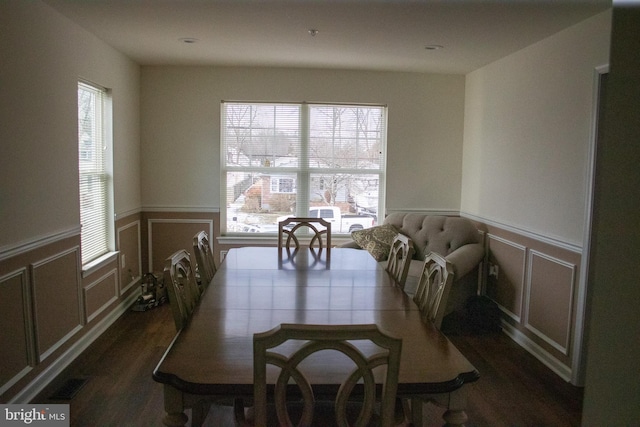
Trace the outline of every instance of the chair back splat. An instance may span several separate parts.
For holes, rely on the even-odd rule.
[[[189,253],[183,249],[173,254],[165,260],[164,275],[164,283],[167,290],[169,300],[176,328],[179,331],[186,325],[201,295],[201,291],[196,282],[192,267]]]
[[[298,396],[295,400],[300,408],[298,426],[334,425],[343,426],[367,426],[373,417],[380,417],[380,426],[387,427],[394,425],[394,414],[402,340],[388,335],[379,329],[376,324],[360,325],[308,325],[282,324],[272,330],[254,335],[254,422],[245,419],[242,401],[238,402],[235,409],[236,419],[239,425],[260,426],[274,425],[291,426],[292,402],[287,402],[287,390],[291,391],[291,380],[296,383],[302,402]],[[322,351],[338,352],[350,359],[354,367],[351,373],[347,373],[337,392],[331,394],[333,402],[333,414],[319,413],[313,386],[308,382],[303,361]],[[275,382],[272,406],[267,404],[267,380]],[[380,399],[380,414],[376,413],[378,384],[383,384]],[[313,363],[323,363],[324,357],[331,358],[329,353],[321,359],[314,356]],[[266,365],[277,367],[273,379]],[[352,395],[357,387],[358,395],[355,400]],[[352,411],[357,402],[356,410]]]
[[[415,294],[413,299],[419,308],[424,322],[432,322],[439,330],[443,319],[449,293],[454,277],[454,271],[453,264],[440,255],[434,252],[429,252],[426,257]],[[413,425],[420,425],[422,418],[422,411],[423,403],[432,400],[432,396],[427,395],[425,396],[413,396],[410,400],[410,405],[406,399],[403,402],[405,418],[413,421]]]
[[[423,320],[433,322],[435,326],[439,329],[442,323],[449,293],[454,277],[453,265],[443,257],[435,252],[432,252],[427,255],[415,294],[414,299],[422,314]]]
[[[325,250],[329,251],[331,246],[331,223],[321,218],[291,217],[279,222],[278,227],[278,249],[284,248],[288,251],[292,250],[296,251],[302,247],[299,237],[309,237],[309,243],[308,247],[312,249],[316,248],[320,251]]]
[[[411,260],[415,251],[413,242],[410,238],[402,234],[398,234],[394,239],[392,243],[390,252],[387,263],[386,269],[400,286],[404,290]]]
[[[216,272],[216,267],[212,250],[210,243],[209,237],[205,231],[200,231],[193,237],[193,246],[197,264],[198,271],[200,275],[202,289],[206,288],[213,278]]]

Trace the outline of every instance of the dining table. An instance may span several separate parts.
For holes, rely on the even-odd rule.
[[[210,283],[206,287],[186,326],[178,331],[153,372],[153,379],[163,385],[165,417],[163,421],[166,426],[183,426],[189,420],[184,411],[197,401],[233,401],[234,397],[250,398],[253,394],[253,337],[255,333],[267,331],[283,323],[312,324],[375,324],[387,333],[402,339],[402,346],[397,395],[405,401],[432,400],[448,406],[442,417],[447,425],[462,425],[466,420],[466,385],[479,379],[478,371],[432,322],[424,321],[417,306],[381,265],[365,250],[335,247],[322,250],[305,248],[295,251],[274,247],[243,247],[230,249]],[[339,386],[344,370],[338,361],[331,361],[307,372],[310,383],[328,387]],[[421,406],[412,408],[415,426],[421,424]]]

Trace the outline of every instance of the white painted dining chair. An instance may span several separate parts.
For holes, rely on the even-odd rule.
[[[202,290],[197,284],[189,253],[183,249],[177,251],[165,260],[164,273],[164,281],[175,324],[176,330],[179,331],[185,327],[189,321],[192,313],[196,306],[200,298]],[[201,426],[208,413],[212,403],[203,397],[202,399],[198,399],[190,405],[192,410],[192,427]]]
[[[282,324],[272,330],[254,335],[254,397],[253,418],[246,416],[243,399],[237,399],[234,412],[237,426],[292,426],[291,414],[295,414],[294,419],[299,419],[297,425],[305,427],[335,425],[345,427],[350,426],[367,426],[374,417],[381,427],[389,427],[395,424],[394,414],[402,341],[383,332],[375,324],[353,325],[308,325]],[[316,399],[313,387],[306,378],[304,361],[313,355],[324,351],[339,352],[349,358],[355,368],[344,378],[330,407],[322,406]],[[267,394],[268,366],[276,369],[275,385],[272,405],[267,403]],[[375,371],[380,373],[383,384],[379,415],[376,411],[378,402]],[[375,343],[373,354],[366,353],[354,345],[354,341]],[[302,398],[297,397],[294,401],[287,401],[287,392],[294,382]],[[354,387],[362,387],[364,392],[355,399],[350,399]],[[313,364],[323,360],[316,357]]]
[[[165,260],[164,273],[164,281],[174,320],[175,326],[177,331],[181,330],[188,322],[195,307],[200,298],[201,291],[196,282],[195,276],[192,267],[190,256],[186,250],[182,249],[175,252]]]
[[[200,276],[201,282],[201,286],[203,290],[208,286],[216,272],[217,271],[212,250],[210,243],[209,237],[205,231],[200,231],[193,237],[193,246],[197,264],[197,270]]]
[[[404,290],[411,260],[415,251],[413,241],[405,235],[399,233],[392,242],[389,256],[387,262],[386,269],[397,283]]]
[[[331,223],[321,218],[290,217],[283,220],[278,223],[278,248],[283,249],[296,251],[303,246],[300,240],[301,237],[309,239],[308,247],[320,251],[325,250],[330,251],[331,245]]]
[[[423,320],[431,322],[440,330],[446,307],[448,298],[454,277],[454,271],[453,264],[437,253],[431,252],[426,256],[418,284],[413,299],[419,308],[423,317]]]
[[[453,264],[437,253],[433,252],[426,255],[416,291],[413,298],[421,313],[423,321],[432,323],[436,328],[440,329],[444,315],[450,290],[454,279],[454,271]],[[422,425],[422,410],[424,404],[430,402],[442,406],[447,407],[449,403],[443,395],[419,395],[411,397],[410,405],[406,399],[403,403],[405,417],[411,420],[413,425],[417,427]]]

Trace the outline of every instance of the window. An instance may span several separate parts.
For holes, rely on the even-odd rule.
[[[111,182],[109,178],[111,153],[109,128],[105,125],[110,117],[110,112],[107,94],[106,90],[82,82],[78,83],[78,116],[79,182],[81,233],[81,257],[84,265],[109,252],[111,228],[109,212],[110,206]]]
[[[262,232],[272,232],[278,221],[287,216],[308,216],[311,207],[331,207],[335,209],[319,210],[333,213],[337,206],[342,216],[349,214],[349,221],[333,220],[333,233],[349,233],[355,229],[370,227],[376,223],[378,212],[383,212],[383,195],[385,180],[386,124],[386,108],[382,106],[358,105],[256,103],[224,102],[221,109],[222,119],[221,151],[222,171],[223,223],[225,231],[238,232],[247,224]]]
[[[295,194],[294,182],[294,178],[271,177],[271,193],[278,193]]]

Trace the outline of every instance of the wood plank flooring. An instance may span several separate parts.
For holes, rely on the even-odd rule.
[[[118,320],[35,399],[33,403],[70,403],[71,426],[86,427],[132,427],[161,426],[164,414],[162,386],[152,380],[151,373],[176,332],[169,306],[165,305],[146,312],[127,312]],[[582,389],[571,385],[560,378],[502,333],[475,336],[460,333],[448,336],[452,341],[480,372],[480,380],[468,386],[468,426],[580,426]],[[69,378],[88,378],[87,382],[70,401],[51,400],[50,396]],[[230,408],[215,407],[208,413],[205,427],[224,427],[234,425]],[[442,425],[443,409],[430,404],[425,407],[426,426]]]

